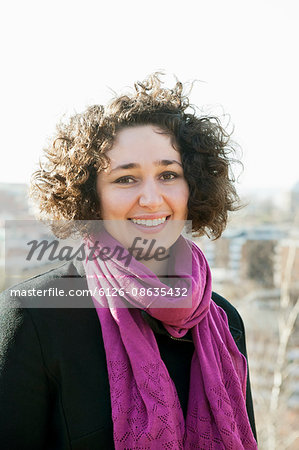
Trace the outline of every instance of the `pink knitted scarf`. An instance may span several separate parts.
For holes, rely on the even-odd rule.
[[[248,419],[245,402],[246,390],[246,360],[237,348],[229,330],[226,313],[211,300],[211,276],[208,264],[201,250],[192,242],[180,236],[172,249],[172,274],[178,276],[172,283],[172,289],[176,287],[178,296],[171,295],[169,286],[161,282],[157,276],[134,258],[126,265],[125,260],[100,258],[97,250],[92,261],[85,260],[85,269],[89,288],[94,293],[93,299],[101,325],[106,355],[110,387],[115,449],[223,449],[236,450],[257,448]],[[195,349],[191,365],[189,400],[186,420],[183,415],[175,386],[161,357],[154,333],[141,314],[142,309],[161,322],[172,337],[181,338],[191,329]],[[114,248],[121,245],[104,230],[96,238],[100,247]],[[189,257],[192,262],[192,276],[186,272],[186,262]],[[156,296],[145,295],[141,288],[149,289],[149,293],[162,293]],[[86,242],[86,246],[92,246],[91,242]]]

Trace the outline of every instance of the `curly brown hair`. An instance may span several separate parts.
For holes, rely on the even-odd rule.
[[[153,73],[145,81],[135,83],[133,93],[114,98],[108,106],[96,105],[87,108],[83,113],[72,116],[67,123],[60,122],[57,126],[56,134],[49,147],[44,150],[44,161],[40,163],[40,169],[33,174],[31,182],[31,197],[37,202],[42,219],[67,220],[71,226],[56,226],[55,234],[61,237],[66,237],[78,230],[77,221],[89,221],[101,218],[101,207],[96,190],[97,173],[109,166],[108,150],[112,147],[117,132],[123,128],[141,125],[157,125],[162,132],[171,136],[173,146],[180,152],[185,177],[189,187],[188,220],[192,220],[192,231],[197,236],[206,235],[216,238],[220,237],[226,225],[229,211],[237,210],[239,198],[234,187],[234,178],[230,169],[231,162],[237,160],[230,157],[235,151],[229,135],[221,125],[219,118],[205,115],[197,116],[195,108],[191,107],[191,112],[187,113],[186,109],[190,106],[188,97],[183,94],[183,84],[178,81],[173,89],[163,88],[159,73]]]

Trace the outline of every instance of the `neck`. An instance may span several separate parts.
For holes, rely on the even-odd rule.
[[[169,258],[168,258],[161,260],[157,260],[154,258],[148,260],[140,259],[139,263],[140,262],[149,269],[156,275],[160,278],[162,277],[166,277],[168,274],[168,266]]]

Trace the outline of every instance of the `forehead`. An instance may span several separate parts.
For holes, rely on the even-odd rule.
[[[117,133],[112,148],[107,153],[111,161],[130,158],[131,159],[135,159],[140,161],[144,160],[168,158],[175,158],[180,160],[180,153],[174,148],[171,137],[158,127],[150,125],[143,126],[139,126],[124,128]]]

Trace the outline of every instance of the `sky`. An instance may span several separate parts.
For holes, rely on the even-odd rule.
[[[201,110],[221,115],[224,121],[230,120],[230,129],[234,128],[233,139],[241,146],[244,171],[239,175],[238,190],[253,190],[290,189],[299,179],[298,138],[299,70],[298,59],[299,25],[299,9],[297,0],[225,0],[187,0],[109,1],[89,0],[13,1],[3,3],[0,10],[1,64],[0,101],[1,115],[1,149],[0,182],[29,182],[31,173],[35,170],[42,150],[55,129],[55,125],[63,115],[83,111],[89,104],[106,103],[114,91],[119,92],[156,70],[166,72],[165,82],[169,87],[175,84],[174,74],[181,82],[198,81],[194,84],[190,99]]]

